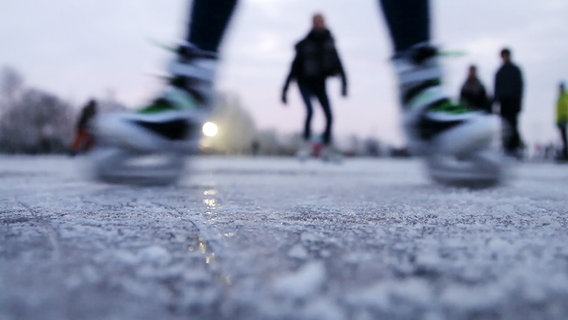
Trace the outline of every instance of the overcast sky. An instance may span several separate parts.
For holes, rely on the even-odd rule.
[[[308,32],[312,13],[322,11],[335,37],[349,77],[349,96],[345,99],[339,95],[339,81],[334,79],[328,84],[335,116],[335,135],[340,136],[356,134],[362,137],[372,136],[389,143],[400,144],[404,141],[399,129],[399,115],[393,71],[388,60],[392,51],[383,20],[375,0],[243,0],[239,6],[223,45],[218,89],[239,93],[242,103],[251,113],[260,128],[274,128],[281,132],[295,132],[302,128],[304,109],[295,85],[289,91],[289,105],[285,107],[279,103],[280,91],[293,56],[293,44]],[[163,84],[152,75],[161,75],[170,55],[152,44],[152,40],[171,44],[183,36],[187,7],[187,0],[50,0],[0,0],[0,66],[13,66],[23,74],[28,85],[49,90],[80,105],[92,96],[100,97],[112,92],[117,99],[133,107],[139,106],[156,94]],[[454,0],[432,1],[434,21],[432,27],[434,42],[447,50],[465,50],[466,56],[443,59],[447,90],[455,97],[465,77],[467,65],[477,63],[482,82],[492,91],[494,74],[500,63],[498,53],[504,45],[513,49],[513,58],[524,71],[526,90],[521,125],[522,134],[529,143],[554,141],[558,140],[554,122],[558,80],[568,80],[568,0],[484,0],[476,1]],[[323,128],[323,116],[316,108],[315,129]]]

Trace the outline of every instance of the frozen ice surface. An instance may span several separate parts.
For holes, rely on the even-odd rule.
[[[320,262],[312,262],[301,267],[300,270],[290,274],[286,274],[277,278],[274,287],[275,292],[283,296],[300,299],[304,299],[316,293],[322,286],[325,280],[325,266]]]
[[[418,160],[368,159],[347,159],[340,165],[311,161],[301,163],[291,158],[199,157],[189,160],[187,170],[177,186],[143,187],[104,184],[91,181],[81,171],[83,158],[0,156],[0,319],[432,319],[566,319],[568,314],[568,166],[549,163],[523,163],[514,168],[514,179],[500,187],[475,190],[445,187],[429,183]]]

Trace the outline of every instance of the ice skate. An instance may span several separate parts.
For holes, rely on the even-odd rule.
[[[430,177],[435,181],[446,184],[465,185],[480,184],[489,185],[501,182],[503,170],[499,153],[491,149],[494,141],[499,133],[499,120],[495,117],[479,111],[470,110],[460,105],[452,103],[443,90],[441,84],[442,73],[436,58],[437,50],[429,45],[420,45],[396,56],[394,62],[399,78],[401,100],[404,108],[403,125],[408,137],[410,153],[426,157],[425,163]]]
[[[138,185],[166,185],[174,183],[179,179],[184,168],[186,159],[178,154],[169,152],[153,153],[141,153],[137,151],[111,146],[106,146],[95,149],[91,154],[91,167],[93,178],[110,183]]]
[[[322,161],[337,164],[341,163],[343,160],[343,158],[339,151],[334,147],[330,145],[324,145],[322,149],[320,155]]]
[[[296,152],[296,156],[298,160],[302,162],[308,160],[311,156],[313,152],[313,146],[311,142],[309,141],[303,141]]]
[[[201,128],[209,113],[209,105],[211,100],[213,75],[216,57],[184,43],[179,46],[177,59],[169,65],[169,71],[172,76],[168,79],[169,83],[164,93],[147,106],[135,112],[110,113],[98,116],[94,122],[93,129],[98,147],[92,154],[94,178],[109,182],[156,184],[165,184],[175,181],[182,173],[185,156],[198,153],[201,136]]]

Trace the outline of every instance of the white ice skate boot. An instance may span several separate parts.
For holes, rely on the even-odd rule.
[[[418,45],[407,51],[396,56],[394,62],[399,78],[401,99],[404,110],[403,123],[408,139],[411,153],[425,157],[429,175],[434,180],[442,183],[462,185],[490,185],[498,183],[501,179],[502,168],[500,157],[494,152],[490,151],[493,142],[499,132],[499,121],[496,117],[477,111],[469,110],[462,106],[451,102],[441,86],[441,70],[437,62],[437,50],[429,45]]]
[[[141,181],[150,184],[154,181],[161,184],[175,181],[179,176],[183,167],[183,157],[198,152],[201,136],[201,128],[209,113],[216,60],[214,55],[183,43],[178,47],[176,60],[170,64],[169,69],[171,76],[168,80],[169,84],[163,94],[146,107],[136,112],[126,112],[103,114],[95,119],[93,129],[99,147],[94,153],[93,173],[96,178],[112,182],[137,183]],[[148,158],[164,158],[160,161],[147,161]]]

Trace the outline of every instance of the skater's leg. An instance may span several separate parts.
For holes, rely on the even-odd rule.
[[[296,155],[301,161],[308,159],[312,153],[311,130],[311,125],[313,114],[313,106],[312,102],[313,92],[310,84],[302,81],[298,81],[298,86],[300,94],[306,110],[306,114],[305,118],[303,131],[302,135],[303,141],[296,153]]]
[[[519,130],[518,123],[519,111],[521,108],[521,101],[518,99],[507,99],[502,101],[501,106],[501,110],[504,111],[505,117],[510,127],[509,135],[508,139],[507,150],[512,156],[519,157],[521,156],[520,152],[522,152],[523,144]]]
[[[189,9],[190,13],[187,24],[185,42],[179,46],[177,59],[170,65],[169,70],[172,76],[170,82],[173,86],[184,90],[203,107],[209,107],[212,97],[212,89],[217,65],[218,53],[224,35],[237,5],[237,0],[193,0]]]
[[[237,4],[237,0],[195,0],[191,2],[190,10],[191,12],[185,38],[187,42],[192,44],[202,50],[217,53],[223,37]]]
[[[93,160],[98,164],[94,166],[95,176],[108,181],[135,181],[141,178],[145,181],[164,181],[163,176],[169,182],[175,180],[168,178],[179,176],[183,167],[182,155],[198,152],[202,125],[209,115],[212,102],[219,47],[237,3],[237,0],[195,0],[190,4],[187,24],[185,25],[184,40],[177,49],[175,58],[168,67],[169,76],[167,88],[148,105],[135,113],[117,113],[98,116],[94,124],[95,139],[116,152],[98,153],[103,156]],[[132,166],[130,159],[156,154],[164,155],[168,161],[159,166]],[[109,158],[122,170],[107,170],[109,165]],[[128,175],[120,175],[121,171],[128,172]],[[127,157],[115,156],[127,154]]]
[[[122,143],[127,143],[128,147],[146,152],[171,150],[172,149],[193,152],[200,136],[201,126],[210,111],[213,95],[213,86],[217,64],[217,52],[232,15],[236,6],[237,0],[195,0],[190,3],[188,19],[185,29],[185,42],[181,43],[177,49],[175,60],[171,62],[168,68],[170,75],[168,85],[164,91],[147,106],[139,110],[138,114],[128,115],[112,116],[106,121],[113,125],[103,124],[97,127],[104,127],[102,134]],[[181,140],[189,141],[190,145],[182,144]]]
[[[329,98],[327,94],[325,81],[318,84],[315,90],[315,94],[321,106],[324,113],[326,123],[325,128],[323,135],[323,144],[326,146],[330,144],[332,139],[332,130],[333,118],[331,110],[331,104]]]
[[[403,52],[417,44],[430,42],[430,12],[428,0],[381,0],[382,11],[388,26],[392,41],[395,53]]]
[[[494,117],[469,110],[460,105],[451,102],[448,95],[442,87],[442,72],[437,60],[438,50],[431,44],[430,25],[430,8],[428,0],[379,0],[391,38],[394,55],[393,63],[398,75],[400,98],[403,109],[403,122],[411,152],[427,156],[429,166],[436,165],[435,180],[439,177],[438,173],[448,170],[461,170],[464,166],[446,167],[448,162],[444,161],[442,166],[438,166],[438,159],[454,158],[479,159],[469,156],[489,147],[495,134],[496,124]],[[465,175],[474,178],[479,175],[475,170],[486,166],[487,161],[483,160],[482,166],[473,165],[466,168],[473,168],[470,174],[451,176],[463,181]],[[486,177],[492,178],[493,172]]]
[[[518,114],[511,112],[505,112],[501,114],[505,125],[504,126],[505,129],[502,135],[503,144],[503,148],[508,155],[512,156],[516,156],[516,153],[520,147],[520,136],[518,132]]]
[[[519,152],[522,146],[522,144],[519,131],[518,122],[518,113],[513,114],[510,119],[511,121],[511,126],[512,132],[511,141],[511,149],[514,153]]]
[[[502,122],[502,126],[503,128],[501,136],[502,146],[503,150],[507,153],[509,153],[511,149],[511,129],[511,125],[509,117],[505,114],[501,113]]]
[[[488,143],[493,133],[494,121],[488,121],[491,117],[483,116],[476,112],[471,112],[462,106],[451,102],[448,95],[442,87],[442,72],[437,60],[437,49],[430,44],[430,23],[429,0],[382,0],[380,1],[390,34],[395,53],[393,62],[398,74],[401,103],[404,110],[404,123],[411,150],[415,153],[445,153],[454,154],[466,152]],[[456,139],[447,138],[446,133],[454,132]]]
[[[313,95],[311,88],[307,84],[299,82],[298,85],[303,102],[306,109],[306,115],[304,125],[303,137],[306,142],[310,141],[311,135],[311,125],[313,114],[312,94]]]
[[[331,103],[327,93],[326,84],[325,78],[321,82],[314,83],[314,93],[319,103],[322,108],[325,118],[325,128],[323,134],[322,141],[323,143],[322,148],[319,154],[322,160],[327,161],[337,162],[341,161],[341,157],[332,144],[332,136],[333,116],[331,108]]]

